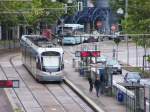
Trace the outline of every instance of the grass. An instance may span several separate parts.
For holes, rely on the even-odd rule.
[[[14,108],[14,112],[23,112],[20,108],[16,108],[15,110]]]

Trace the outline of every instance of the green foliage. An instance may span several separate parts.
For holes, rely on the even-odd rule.
[[[150,34],[150,1],[148,0],[128,0],[128,6],[127,10],[128,15],[127,17],[122,19],[121,23],[123,30],[124,33],[133,34]],[[133,36],[132,38],[137,44],[138,45],[139,45],[145,48],[145,50],[150,47],[150,36]],[[112,5],[112,9],[113,9],[115,13],[119,7],[120,8],[124,9],[125,5],[125,0],[110,0],[110,4]]]
[[[29,2],[23,3],[25,2],[19,2],[11,1],[5,2],[1,1],[0,4],[0,23],[3,24],[12,25],[10,26],[17,24],[19,22],[21,14],[20,11],[24,11],[26,9],[31,7],[31,6]],[[19,13],[14,13],[17,11]]]
[[[64,4],[60,2],[52,2],[49,0],[32,0],[32,2],[27,2],[15,1],[6,1],[8,2],[1,1],[0,4],[0,23],[6,24],[5,23],[13,25],[20,24],[34,25],[41,21],[45,21],[49,24],[53,24],[58,18],[64,14]],[[6,13],[1,13],[3,12],[8,12]],[[10,13],[13,12],[15,13]]]
[[[124,19],[122,22],[122,24],[124,32],[129,33],[149,33],[150,31],[149,32],[150,20],[150,9],[149,11],[150,7],[150,1],[148,0],[128,0],[128,16],[125,21]],[[114,12],[116,12],[118,8],[126,9],[125,8],[125,0],[110,0],[110,3]]]
[[[150,64],[150,56],[149,57],[148,55],[147,60]]]
[[[138,45],[140,45],[144,47],[145,48],[146,48],[150,47],[150,37],[148,36],[141,36],[138,40]]]
[[[32,3],[32,7],[30,13],[26,15],[27,19],[29,23],[29,24],[33,25],[41,21],[44,21],[48,23],[49,24],[51,24],[55,22],[60,16],[64,14],[64,9],[63,11],[64,6],[65,5],[59,2],[49,2],[49,0],[33,0]]]

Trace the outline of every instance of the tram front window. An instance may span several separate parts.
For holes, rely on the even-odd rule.
[[[59,57],[57,56],[43,56],[43,66],[48,67],[54,67],[54,68],[59,66]]]
[[[48,72],[54,72],[59,71],[60,67],[60,54],[56,52],[45,52],[47,53],[43,53],[42,58],[42,70]]]

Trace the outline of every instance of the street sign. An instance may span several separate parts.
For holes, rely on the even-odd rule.
[[[117,29],[117,25],[113,24],[111,27],[112,32],[113,31],[116,31]]]
[[[96,27],[99,28],[102,26],[102,22],[101,21],[97,21],[96,23]]]
[[[0,88],[19,88],[19,80],[0,80]]]

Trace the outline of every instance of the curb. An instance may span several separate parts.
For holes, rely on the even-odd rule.
[[[18,107],[16,103],[14,101],[11,94],[10,95],[10,91],[8,89],[4,89],[4,91],[7,97],[11,107],[14,112],[17,108],[18,110]]]
[[[71,80],[70,82],[67,78],[64,78],[64,83],[66,83],[70,88],[71,86],[71,89],[77,93],[90,107],[96,112],[106,112],[103,110],[89,98],[81,91],[72,83],[71,84]]]

